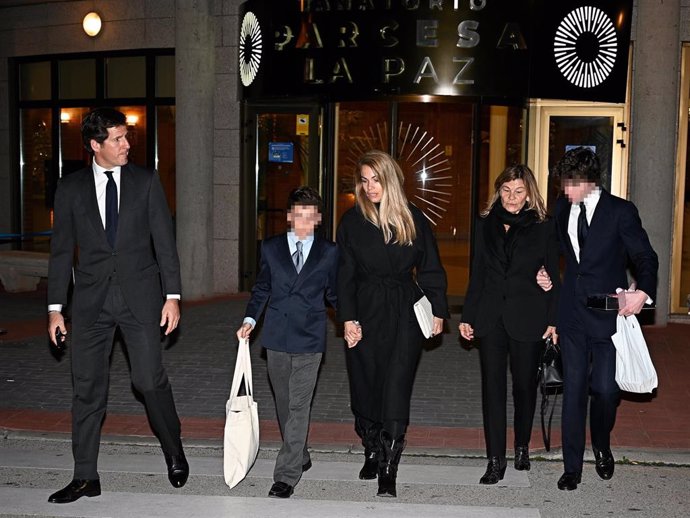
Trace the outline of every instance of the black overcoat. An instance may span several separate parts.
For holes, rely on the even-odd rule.
[[[409,404],[414,374],[424,340],[414,314],[413,305],[424,293],[431,303],[434,315],[440,318],[449,318],[446,296],[447,280],[440,259],[436,242],[427,219],[418,208],[410,204],[417,234],[412,246],[385,244],[382,231],[365,219],[357,207],[350,209],[342,217],[337,234],[340,255],[338,274],[338,320],[343,321],[358,320],[362,327],[363,337],[356,347],[348,349],[347,357],[353,411],[355,415],[379,423],[391,420],[408,422],[409,416]]]

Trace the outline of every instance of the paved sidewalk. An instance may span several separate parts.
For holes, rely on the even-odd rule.
[[[0,329],[8,330],[0,339],[0,428],[12,433],[70,433],[70,354],[59,357],[52,352],[45,336],[45,290],[31,293],[11,294],[0,291]],[[247,295],[236,295],[183,306],[182,326],[174,338],[165,343],[164,359],[175,394],[177,407],[181,417],[185,442],[218,443],[222,437],[224,414],[236,353],[234,332],[241,322]],[[407,451],[433,455],[483,455],[484,445],[481,423],[480,378],[477,350],[463,346],[458,340],[457,327],[460,315],[454,313],[443,336],[428,343],[420,363],[413,393]],[[690,375],[690,323],[673,323],[664,328],[649,326],[644,330],[661,384],[653,396],[626,395],[621,403],[612,439],[613,450],[635,460],[690,463]],[[313,405],[310,444],[315,449],[346,451],[360,449],[352,424],[342,338],[338,336],[335,323],[329,322],[327,348]],[[113,351],[108,415],[104,427],[104,435],[119,438],[152,437],[143,407],[131,389],[126,356],[117,344]],[[252,347],[255,396],[258,402],[261,422],[262,446],[273,447],[280,439],[262,349]],[[537,415],[531,447],[546,457],[558,456],[560,442],[558,406],[553,424],[552,451],[548,454],[544,451]]]

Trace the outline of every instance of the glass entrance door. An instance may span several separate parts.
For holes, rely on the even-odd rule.
[[[371,149],[379,149],[391,153],[399,163],[405,175],[405,189],[408,199],[423,211],[429,221],[437,240],[442,262],[448,277],[448,294],[451,305],[462,305],[469,278],[470,249],[474,218],[480,209],[484,207],[492,190],[493,180],[505,166],[522,161],[522,118],[523,110],[519,107],[479,105],[471,102],[435,102],[421,98],[416,102],[341,102],[336,107],[336,133],[334,198],[335,202],[334,225],[338,223],[343,213],[354,205],[355,168],[360,155]]]
[[[531,106],[530,120],[534,122],[536,130],[530,137],[532,144],[529,155],[532,159],[531,166],[537,176],[540,189],[551,213],[559,193],[559,185],[549,176],[549,172],[567,150],[574,147],[583,146],[589,147],[599,155],[602,167],[602,186],[613,194],[625,198],[627,194],[627,130],[625,122],[625,105],[571,103],[549,104],[538,102]]]
[[[245,127],[243,153],[244,170],[242,177],[241,259],[240,280],[241,289],[247,290],[253,285],[257,272],[259,250],[263,239],[287,231],[286,213],[287,197],[291,190],[301,185],[308,185],[320,189],[321,152],[319,127],[321,114],[317,105],[290,104],[290,106],[272,105],[247,105],[245,112]]]

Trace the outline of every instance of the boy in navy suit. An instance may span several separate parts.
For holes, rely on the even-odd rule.
[[[616,354],[611,338],[616,331],[616,313],[587,308],[587,296],[611,293],[627,286],[626,265],[631,265],[638,287],[626,292],[625,305],[619,309],[618,315],[628,316],[639,313],[645,303],[651,303],[656,295],[658,259],[642,226],[636,207],[630,202],[612,195],[601,187],[601,169],[599,157],[587,147],[578,147],[566,153],[553,170],[553,175],[560,179],[565,196],[558,199],[555,215],[566,266],[561,290],[557,328],[561,346],[564,374],[564,392],[562,412],[562,431],[564,471],[556,486],[562,490],[575,490],[581,481],[586,435],[587,407],[589,403],[591,441],[595,457],[595,469],[600,478],[607,480],[614,476],[614,460],[610,447],[610,434],[614,426],[620,390],[615,382]]]
[[[274,483],[269,492],[270,497],[289,498],[304,471],[310,469],[312,464],[307,448],[307,440],[311,405],[321,359],[326,345],[326,299],[334,308],[336,303],[335,287],[338,258],[335,244],[315,234],[315,230],[321,221],[321,198],[317,191],[309,187],[299,187],[289,194],[287,219],[290,230],[285,234],[277,235],[262,241],[260,268],[246,311],[243,323],[236,333],[239,339],[248,338],[267,304],[260,342],[267,351],[268,372],[273,391],[283,443],[277,457],[274,472]]]

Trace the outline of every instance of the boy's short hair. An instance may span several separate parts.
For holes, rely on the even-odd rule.
[[[596,185],[600,185],[601,181],[601,167],[598,155],[589,148],[582,146],[569,150],[552,169],[552,175],[562,181],[572,179],[595,183]]]
[[[295,205],[315,206],[320,213],[322,210],[322,198],[316,189],[308,186],[301,186],[291,191],[288,197],[288,211],[291,211]]]

